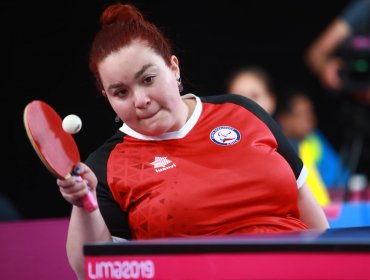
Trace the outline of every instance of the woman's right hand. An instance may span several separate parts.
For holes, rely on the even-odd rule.
[[[77,175],[71,176],[67,179],[57,179],[57,184],[59,187],[61,193],[65,200],[74,205],[78,207],[83,207],[82,198],[87,195],[90,190],[95,197],[95,193],[97,182],[97,177],[89,167],[83,163],[79,162],[74,166],[73,173]]]

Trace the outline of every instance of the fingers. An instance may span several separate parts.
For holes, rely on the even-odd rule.
[[[83,207],[82,200],[82,199],[88,192],[88,185],[86,180],[79,176],[71,176],[70,178],[66,179],[57,179],[57,184],[59,187],[61,193],[65,200],[74,205],[79,207]]]
[[[87,195],[89,191],[95,192],[97,181],[96,175],[93,172],[88,166],[83,163],[79,162],[73,167],[72,176],[65,179],[57,179],[57,184],[63,197],[69,202],[74,205],[79,207],[83,207],[82,200],[83,202],[83,197]]]
[[[83,189],[79,191],[74,193],[68,194],[63,194],[64,199],[71,203],[72,204],[78,207],[83,208],[84,206],[82,202],[82,198],[87,194],[87,190],[85,189]]]
[[[88,184],[91,189],[95,189],[95,188],[97,184],[97,180],[96,176],[93,172],[88,166],[83,163],[79,162],[74,166],[73,171],[74,174],[80,176],[87,181]]]
[[[80,191],[81,190],[87,189],[87,182],[82,179],[82,177],[78,176],[72,176],[69,178],[64,180],[58,179],[57,181],[57,185],[62,189],[65,194],[72,194]]]

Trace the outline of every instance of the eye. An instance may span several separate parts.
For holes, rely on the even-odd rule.
[[[114,95],[112,96],[118,97],[122,97],[126,95],[128,91],[125,89],[119,89],[117,90],[112,93]]]
[[[143,79],[143,83],[147,85],[151,85],[154,81],[155,76],[148,76]]]

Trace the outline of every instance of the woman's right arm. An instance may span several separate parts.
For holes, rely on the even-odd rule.
[[[67,240],[67,247],[66,245],[68,260],[70,265],[79,279],[84,279],[84,263],[83,246],[85,243],[96,242],[108,242],[112,241],[111,235],[104,221],[99,209],[89,213],[81,207],[73,206],[69,226]]]
[[[69,224],[67,239],[67,255],[69,263],[79,279],[84,279],[84,262],[83,247],[85,243],[96,242],[108,242],[112,241],[111,235],[104,221],[99,208],[90,213],[84,209],[81,200],[82,197],[87,194],[88,190],[87,185],[88,184],[94,197],[96,198],[96,191],[97,179],[95,175],[89,167],[82,163],[78,163],[74,171],[84,179],[81,179],[74,177],[64,180],[57,179],[57,183],[64,198],[73,205],[72,211]]]

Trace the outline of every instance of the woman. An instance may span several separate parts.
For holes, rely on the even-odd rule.
[[[239,68],[232,72],[228,78],[226,82],[226,90],[228,93],[232,93],[241,95],[251,99],[263,108],[268,113],[273,116],[276,108],[276,96],[274,91],[273,82],[268,72],[263,68],[259,66],[255,65],[248,65]]]
[[[285,232],[328,227],[324,214],[305,184],[305,170],[301,162],[268,114],[244,97],[229,95],[200,98],[191,94],[180,97],[181,86],[179,61],[172,53],[168,42],[154,25],[144,20],[142,14],[132,5],[114,4],[107,7],[101,17],[102,28],[97,34],[91,48],[90,67],[95,76],[100,90],[124,124],[118,132],[89,157],[85,164],[78,163],[74,171],[83,179],[57,180],[63,197],[73,205],[68,234],[67,251],[69,262],[79,278],[83,279],[83,258],[82,247],[84,243],[111,241],[116,237],[126,239],[159,238],[163,237],[270,232]],[[98,200],[99,209],[89,213],[82,208],[81,199],[87,192],[87,183]]]

